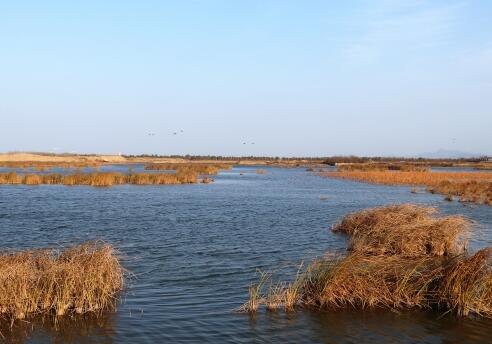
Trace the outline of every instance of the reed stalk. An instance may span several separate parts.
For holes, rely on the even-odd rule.
[[[11,319],[23,319],[31,315],[48,314],[58,315],[97,312],[114,308],[117,302],[117,295],[123,288],[124,272],[113,248],[109,244],[99,243],[87,243],[62,250],[54,249],[30,250],[18,252],[0,253],[0,314]]]

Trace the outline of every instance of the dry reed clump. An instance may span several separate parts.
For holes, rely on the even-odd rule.
[[[21,175],[14,172],[6,173],[0,173],[0,184],[24,184],[28,185],[51,184],[98,186],[100,187],[125,184],[148,185],[181,184],[189,184],[198,182],[198,176],[196,172],[179,170],[175,173],[139,173],[127,174],[106,172],[84,173],[76,173],[64,175],[60,174],[29,174]]]
[[[492,161],[490,162],[486,162],[475,164],[472,167],[479,170],[492,170]]]
[[[473,315],[482,316],[492,318],[492,248],[487,248],[479,251],[472,256],[457,260],[446,269],[443,279],[439,287],[440,302],[450,311],[462,316]]]
[[[429,192],[459,197],[460,201],[492,205],[492,173],[488,172],[416,172],[394,171],[340,171],[336,172],[321,173],[320,176],[352,180],[366,182],[375,184],[392,185],[426,186]]]
[[[214,179],[209,177],[204,177],[203,179],[202,177],[201,183],[206,184],[213,183],[214,181]]]
[[[345,256],[340,255],[334,257],[317,259],[313,261],[290,283],[272,283],[268,284],[265,280],[265,274],[260,277],[260,281],[252,286],[249,291],[250,299],[238,310],[244,312],[256,312],[263,304],[267,310],[275,310],[282,307],[287,311],[291,311],[298,307],[339,309],[348,307],[357,308],[383,308],[395,310],[416,308],[429,309],[437,306],[436,296],[439,283],[442,278],[444,269],[443,258],[427,257],[405,258],[397,255],[389,256],[384,255],[374,256],[368,256],[364,254],[354,253]]]
[[[26,175],[23,180],[22,183],[28,185],[37,185],[42,183],[42,178],[38,175],[32,174],[30,175]]]
[[[12,253],[4,253],[0,255],[0,313],[12,319],[22,319],[30,315],[43,314],[51,314],[62,315],[68,313],[84,313],[110,309],[116,305],[117,295],[123,288],[124,271],[120,264],[113,248],[109,245],[101,243],[87,243],[60,251],[52,249],[34,250]]]
[[[492,182],[492,173],[486,172],[415,172],[393,171],[346,171],[342,172],[339,171],[335,172],[329,172],[320,174],[321,176],[352,180],[361,181],[377,184],[393,185],[430,186],[435,186],[443,182],[460,182],[477,181]]]
[[[454,216],[440,217],[436,216],[437,209],[433,208],[410,204],[402,204],[369,209],[347,215],[344,219],[333,227],[333,231],[346,233],[350,235],[349,250],[370,255],[400,255],[406,257],[435,256],[448,256],[463,253],[466,249],[465,235],[469,229],[470,223],[461,216]]]
[[[232,168],[232,164],[215,163],[211,164],[195,163],[153,163],[149,164],[146,164],[144,168],[146,170],[176,170],[177,172],[202,174],[213,175],[217,174],[221,170],[229,170]]]
[[[301,293],[304,286],[304,281],[306,273],[302,269],[304,264],[301,264],[298,270],[295,280],[289,283],[272,283],[272,275],[273,274],[258,270],[257,273],[259,277],[257,283],[252,283],[248,289],[249,298],[247,302],[237,309],[240,312],[246,312],[253,313],[257,312],[261,305],[265,305],[265,308],[270,311],[275,311],[282,307],[287,312],[293,311],[300,303]]]
[[[349,235],[351,248],[346,255],[328,256],[314,260],[303,269],[290,284],[274,283],[265,291],[269,275],[263,274],[254,291],[254,310],[246,304],[239,310],[254,312],[262,305],[271,310],[284,306],[286,310],[291,310],[297,306],[306,307],[336,309],[349,307],[356,308],[382,308],[394,310],[411,309],[439,309],[462,316],[474,315],[492,318],[492,248],[481,250],[472,256],[468,256],[459,238],[469,228],[469,223],[461,217],[437,217],[435,208],[406,204],[370,209],[346,216],[334,229]]]
[[[363,308],[376,307],[393,309],[416,308],[429,308],[433,306],[428,300],[434,298],[435,290],[443,270],[440,259],[425,257],[403,259],[399,256],[369,256],[354,253],[343,258],[315,261],[309,266],[304,279],[302,298],[303,305],[319,308],[331,308],[335,309],[348,307]]]
[[[471,202],[492,205],[492,181],[478,181],[474,180],[466,181],[448,181],[443,181],[433,186],[428,187],[429,192],[442,194],[446,195],[447,200],[452,200],[454,196],[459,197],[461,202]]]
[[[23,177],[15,172],[10,172],[8,173],[0,173],[0,184],[21,184],[23,180]]]
[[[373,163],[346,163],[338,164],[337,167],[339,171],[418,171],[420,172],[429,171],[429,167],[425,165],[420,164],[400,163],[381,163],[375,162]]]

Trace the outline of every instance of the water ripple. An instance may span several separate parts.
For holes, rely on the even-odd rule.
[[[41,343],[59,342],[144,343],[168,342],[241,343],[321,343],[387,342],[396,343],[487,342],[492,336],[492,322],[482,320],[439,318],[437,314],[422,313],[356,312],[346,311],[330,313],[301,311],[292,314],[261,312],[253,317],[232,311],[245,301],[249,284],[255,279],[257,267],[268,271],[282,266],[280,273],[290,277],[301,260],[323,254],[326,250],[340,250],[346,246],[346,237],[332,233],[329,229],[339,218],[349,212],[389,203],[414,202],[439,206],[445,214],[463,214],[481,223],[473,232],[471,243],[473,250],[492,243],[492,206],[464,206],[460,203],[443,201],[441,196],[428,194],[410,194],[409,188],[380,186],[319,178],[299,169],[283,169],[267,168],[267,175],[257,175],[254,167],[241,167],[217,176],[216,183],[208,185],[170,186],[157,187],[124,185],[103,189],[80,186],[0,186],[0,249],[13,249],[70,244],[87,240],[101,239],[111,243],[119,249],[124,265],[133,275],[117,313],[106,315],[97,321],[81,318],[61,332],[54,331],[46,324],[36,324],[34,332],[19,328],[9,332],[10,341]],[[328,195],[327,201],[320,201],[320,195]]]

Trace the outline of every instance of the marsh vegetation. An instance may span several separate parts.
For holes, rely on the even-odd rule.
[[[126,174],[114,172],[77,173],[67,174],[19,174],[15,172],[4,173],[0,173],[0,184],[19,184],[32,185],[49,184],[76,185],[99,186],[108,186],[125,184],[144,185],[158,185],[181,184],[192,184],[198,182],[198,174],[193,171],[180,170],[175,173],[132,173]]]
[[[340,171],[421,171],[421,172],[430,170],[430,167],[424,163],[425,164],[409,163],[402,163],[374,162],[369,163],[354,163],[338,164],[336,168]]]
[[[466,234],[470,228],[470,222],[461,216],[440,216],[435,208],[404,204],[369,209],[348,215],[333,227],[333,231],[343,233],[349,237],[347,254],[328,254],[302,266],[291,283],[274,282],[271,274],[262,272],[258,282],[251,285],[249,293],[250,299],[239,310],[249,312],[256,312],[262,304],[270,311],[282,307],[288,312],[296,307],[321,308],[334,310],[344,308],[384,308],[392,310],[413,309],[437,310],[463,316],[470,315],[492,317],[492,271],[491,250],[487,248],[469,256],[466,246]],[[274,308],[271,300],[279,300]]]
[[[232,169],[233,164],[215,163],[211,164],[199,163],[149,163],[144,166],[144,170],[174,170],[183,173],[194,173],[199,174],[214,175],[218,174],[222,170],[228,170]]]
[[[55,315],[93,313],[111,309],[115,307],[117,302],[117,294],[122,290],[124,281],[124,271],[114,250],[111,246],[103,243],[87,243],[63,249],[40,249],[15,252],[4,252],[0,254],[0,316],[9,319],[23,319],[30,316],[50,314]]]
[[[419,171],[404,171],[376,170],[358,171],[343,171],[320,173],[321,176],[359,181],[377,184],[394,185],[425,186],[429,192],[442,194],[451,199],[456,196],[461,202],[469,202],[492,205],[492,173],[488,172],[441,172]]]
[[[279,340],[302,342],[304,338],[313,338],[313,342],[322,342],[338,330],[345,329],[335,341],[365,342],[367,319],[372,318],[374,328],[390,339],[395,327],[406,328],[417,337],[449,338],[443,324],[465,323],[470,327],[458,329],[465,338],[490,338],[490,320],[459,319],[450,316],[443,319],[439,316],[452,309],[455,314],[470,307],[457,305],[455,286],[464,283],[452,277],[444,288],[442,276],[451,273],[452,262],[467,262],[473,255],[466,252],[466,232],[459,222],[450,222],[449,231],[460,231],[455,240],[437,240],[444,231],[444,217],[433,211],[423,216],[419,209],[371,215],[379,228],[356,234],[347,229],[328,232],[326,226],[339,223],[347,211],[378,206],[383,202],[406,202],[415,199],[443,206],[448,214],[459,212],[481,223],[479,228],[470,232],[471,247],[478,250],[490,242],[491,208],[480,206],[463,206],[443,202],[440,196],[425,195],[419,186],[415,196],[405,188],[374,186],[317,177],[303,168],[291,169],[267,167],[267,175],[255,175],[257,164],[214,176],[216,184],[167,187],[114,187],[106,190],[92,187],[32,187],[0,185],[2,202],[0,213],[4,253],[27,247],[52,247],[57,243],[76,243],[97,238],[107,240],[121,251],[121,264],[135,275],[114,298],[118,313],[91,311],[78,315],[75,309],[65,310],[65,316],[55,316],[57,310],[32,312],[11,323],[12,315],[1,315],[0,330],[6,342],[21,342],[25,331],[29,342],[55,341],[64,333],[72,337],[61,342],[118,342],[131,342],[147,336],[157,342],[190,341],[189,333],[211,341],[223,341],[261,328],[276,333]],[[275,273],[264,273],[264,283],[251,285],[251,303],[248,308],[257,308],[254,324],[247,316],[235,315],[230,311],[247,299],[249,282],[255,282],[255,266]],[[143,165],[137,164],[130,171],[127,165],[105,167],[102,171],[128,174],[177,173],[174,171],[142,171]],[[367,216],[349,218],[345,228],[364,228]],[[402,227],[401,222],[412,228],[405,232],[397,231],[391,236],[382,229]],[[423,219],[435,230],[412,225],[412,218]],[[476,302],[480,289],[468,289],[466,297]],[[208,336],[225,326],[231,330],[226,336]],[[476,270],[467,264],[459,267],[460,276]],[[58,324],[51,331],[40,323],[48,324],[50,319]],[[402,312],[407,309],[429,309],[433,312]],[[203,314],[209,314],[212,306],[215,314],[204,321]],[[363,311],[362,309],[388,309],[397,311]],[[427,305],[430,299],[440,300],[440,304]],[[407,232],[422,232],[417,239]],[[479,273],[477,277],[484,278],[487,273]],[[95,328],[86,331],[91,322]],[[325,294],[317,293],[326,286]],[[284,315],[284,311],[300,313]],[[383,245],[385,236],[390,243]],[[96,318],[95,324],[87,318]]]

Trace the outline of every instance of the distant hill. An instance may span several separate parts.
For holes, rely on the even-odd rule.
[[[484,156],[484,154],[481,154],[466,152],[450,150],[440,149],[438,150],[433,152],[429,152],[418,154],[417,157],[427,158],[430,159],[439,159],[437,158],[446,159],[470,158],[474,158]]]

